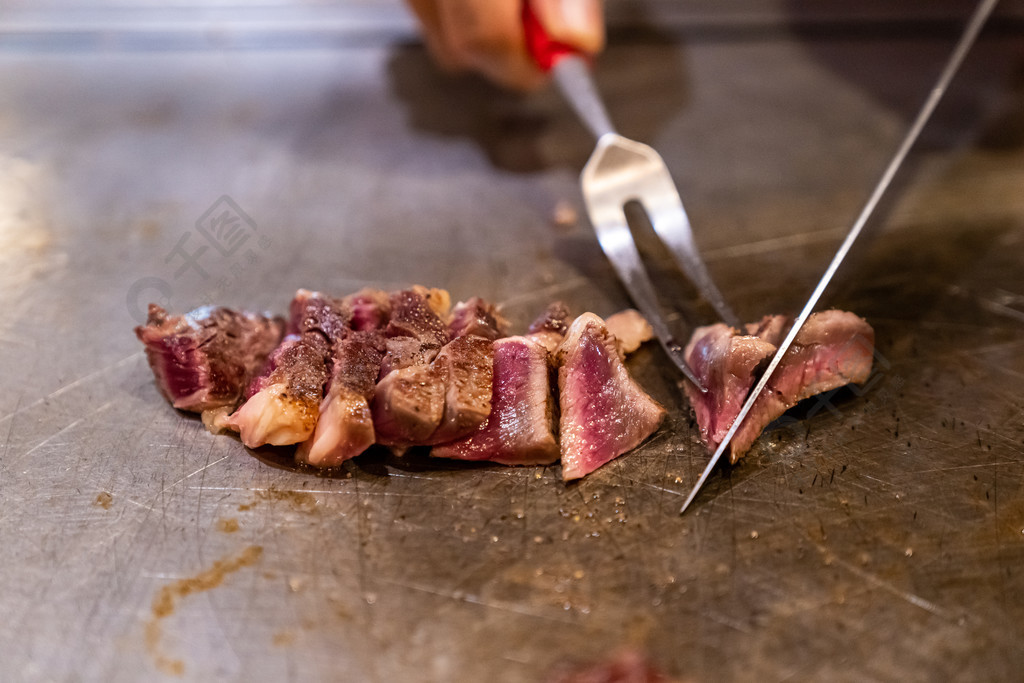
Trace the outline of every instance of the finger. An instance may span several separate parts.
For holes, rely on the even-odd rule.
[[[444,34],[442,24],[438,0],[407,0],[408,4],[420,22],[428,50],[439,66],[450,71],[457,71],[466,66],[459,64]]]
[[[605,34],[602,0],[523,0],[528,2],[541,24],[553,40],[571,45],[585,53],[595,54],[604,48]]]
[[[477,71],[507,87],[524,90],[536,88],[545,78],[526,51],[521,16],[521,0],[438,0],[438,11],[441,34],[445,37],[447,48],[457,64]]]

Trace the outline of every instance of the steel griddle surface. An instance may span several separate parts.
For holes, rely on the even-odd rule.
[[[580,207],[575,177],[591,143],[553,92],[522,100],[434,72],[419,49],[369,41],[303,50],[49,50],[0,52],[0,379],[0,576],[0,677],[9,680],[184,680],[538,681],[559,662],[590,660],[625,645],[645,651],[665,670],[685,680],[1015,680],[1024,664],[1024,267],[1024,40],[1007,27],[984,36],[923,140],[884,214],[826,298],[868,318],[879,334],[876,371],[866,388],[811,403],[762,438],[745,460],[714,475],[688,515],[676,511],[706,459],[670,365],[657,348],[643,349],[629,364],[638,378],[671,412],[666,425],[645,445],[575,485],[563,485],[558,468],[469,467],[369,453],[329,479],[276,467],[281,452],[249,453],[233,438],[213,436],[160,399],[130,327],[148,299],[166,300],[178,312],[211,300],[244,307],[282,310],[300,285],[334,292],[418,282],[497,299],[520,326],[551,299],[606,315],[628,304],[586,225],[556,228],[550,219],[559,201]],[[877,176],[951,44],[944,31],[871,36],[856,33],[727,32],[703,38],[634,36],[610,48],[598,77],[625,134],[654,144],[676,174],[710,267],[733,306],[747,319],[800,306]],[[218,210],[245,212],[248,240],[239,247],[206,241],[204,214],[224,195]],[[685,284],[665,275],[681,320],[711,321]]]

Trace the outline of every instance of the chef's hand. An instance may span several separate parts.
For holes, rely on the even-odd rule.
[[[422,24],[428,49],[441,66],[452,71],[475,71],[508,88],[526,90],[537,88],[546,79],[526,50],[521,15],[522,2],[527,2],[552,40],[573,46],[585,54],[595,54],[604,47],[604,27],[602,0],[406,0]]]

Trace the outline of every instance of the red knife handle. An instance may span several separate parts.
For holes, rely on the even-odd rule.
[[[522,21],[527,49],[530,54],[542,71],[549,72],[558,60],[567,55],[579,55],[580,51],[568,44],[553,40],[548,34],[532,9],[530,0],[522,0]]]

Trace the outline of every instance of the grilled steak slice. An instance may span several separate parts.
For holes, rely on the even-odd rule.
[[[320,405],[319,416],[313,435],[297,447],[296,458],[298,462],[320,467],[335,466],[363,452],[376,441],[369,401],[373,396],[383,354],[383,338],[380,332],[353,332],[335,345],[332,355],[332,371],[326,395]]]
[[[410,336],[385,339],[385,355],[381,365],[379,377],[382,378],[394,370],[414,365],[427,364],[436,356],[437,349],[432,347],[426,347],[417,339]]]
[[[439,426],[444,415],[446,389],[441,373],[430,364],[417,364],[393,370],[381,379],[377,384],[371,406],[377,442],[384,445],[402,447],[425,442]]]
[[[441,443],[462,437],[476,429],[490,414],[493,354],[492,341],[473,335],[455,338],[443,347],[431,363],[412,365],[394,370],[379,381],[374,395],[372,407],[378,442],[385,445],[403,447]]]
[[[290,335],[274,352],[268,366],[273,370],[257,379],[252,386],[257,389],[241,407],[218,425],[238,432],[245,445],[253,449],[266,444],[287,445],[305,441],[313,432],[317,421],[324,383],[328,377],[327,359],[330,346],[317,332],[300,335]]]
[[[391,307],[388,293],[382,290],[365,288],[355,293],[344,297],[343,304],[350,314],[351,318],[349,325],[354,331],[364,331],[384,329],[390,316]]]
[[[390,297],[391,315],[386,328],[386,337],[410,337],[418,339],[425,346],[438,349],[451,339],[448,328],[441,318],[448,313],[448,294],[443,290],[428,290],[422,287],[417,286],[412,288],[391,293]]]
[[[875,332],[866,321],[852,313],[831,310],[812,314],[798,333],[793,343],[729,445],[730,462],[734,463],[748,450],[765,427],[803,399],[849,384],[866,382],[871,370]],[[712,450],[716,449],[735,419],[755,382],[759,370],[768,363],[793,321],[783,316],[766,316],[761,322],[747,326],[748,335],[743,335],[723,324],[696,329],[685,351],[688,363],[709,390],[703,394],[689,384],[684,386],[694,410],[704,443]]]
[[[433,448],[431,456],[477,461],[492,461],[509,465],[550,464],[559,458],[559,447],[554,432],[554,402],[551,389],[547,350],[540,344],[526,337],[517,336],[499,339],[493,343],[494,355],[491,412],[483,424],[468,436]]]
[[[391,314],[385,330],[387,349],[381,367],[380,380],[395,370],[432,361],[440,348],[451,339],[448,328],[437,311],[446,314],[447,291],[441,290],[430,290],[417,286],[413,288],[390,293],[389,300]]]
[[[449,313],[450,299],[446,291],[415,286],[410,289],[392,292],[389,297],[391,313],[386,329],[386,351],[371,406],[378,443],[401,448],[426,442],[441,423],[444,416],[446,386],[444,372],[430,365],[442,347],[452,339],[444,319]]]
[[[545,347],[550,354],[554,354],[564,337],[568,328],[570,313],[568,307],[559,300],[548,305],[544,311],[529,326],[527,336]]]
[[[643,343],[652,339],[654,335],[653,329],[645,317],[638,311],[634,309],[625,309],[610,316],[605,320],[606,326],[615,339],[617,348],[621,358],[636,351]]]
[[[311,332],[319,333],[325,340],[332,344],[344,337],[348,329],[351,316],[348,308],[343,301],[314,291],[299,289],[290,304],[290,313],[288,333],[300,335]]]
[[[654,432],[664,419],[666,411],[634,381],[621,361],[614,340],[602,319],[592,313],[584,313],[573,322],[557,352],[561,415],[560,420],[561,455],[564,481],[579,478],[638,445]]]
[[[334,345],[346,337],[351,316],[343,301],[310,290],[299,290],[290,305],[289,336],[271,356],[263,373],[251,386],[249,399],[232,415],[221,422],[224,427],[238,431],[244,444],[251,448],[268,444],[280,446],[303,442],[313,434],[319,415],[324,386],[331,373],[331,356]]]
[[[475,335],[468,335],[455,338],[441,349],[432,364],[446,386],[444,414],[437,428],[424,445],[448,442],[474,432],[489,416],[491,408],[494,351],[492,340]]]
[[[708,391],[703,393],[688,382],[684,384],[684,390],[693,408],[704,442],[711,448],[716,448],[732,424],[756,379],[757,371],[767,364],[775,350],[777,341],[774,334],[765,334],[771,339],[765,339],[758,335],[778,328],[775,318],[784,320],[784,316],[773,316],[770,327],[760,331],[756,325],[748,327],[749,335],[741,335],[724,323],[698,328],[693,334],[684,352],[688,364]]]
[[[473,297],[465,302],[459,302],[452,310],[448,324],[449,333],[452,339],[467,335],[476,335],[492,341],[508,335],[508,321],[501,316],[494,305],[479,297]]]
[[[259,370],[268,355],[280,341],[284,331],[284,320],[263,315],[237,312],[223,307],[202,307],[182,316],[171,316],[158,305],[150,303],[146,325],[135,327],[135,335],[145,346],[146,355],[160,391],[176,408],[196,412],[220,408],[233,408],[239,401],[248,382]]]

